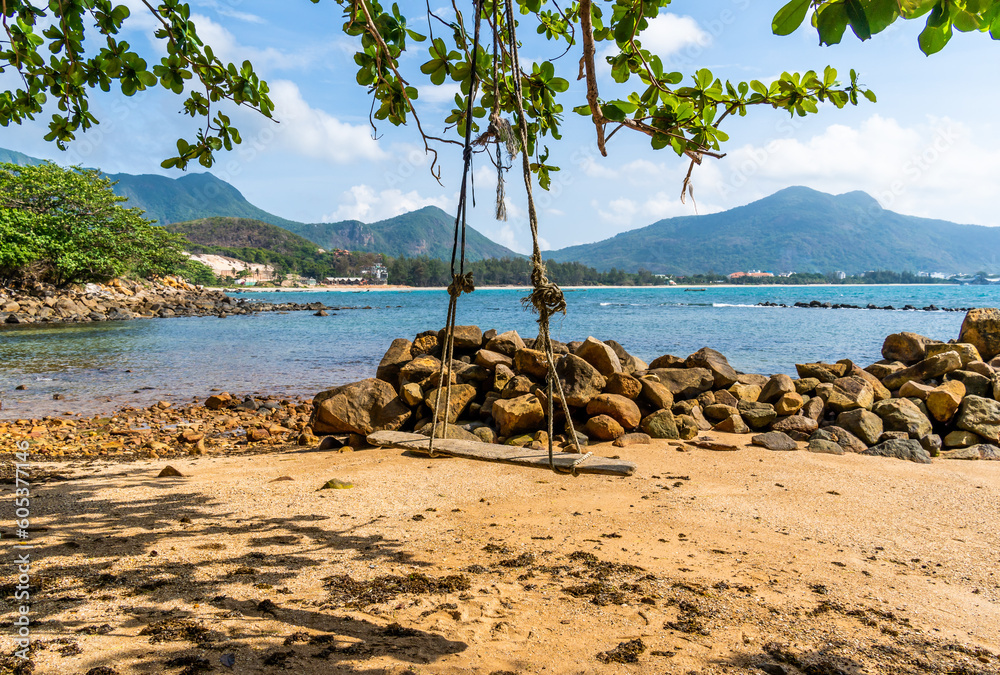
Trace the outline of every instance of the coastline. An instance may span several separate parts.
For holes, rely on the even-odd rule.
[[[689,286],[685,285],[613,286],[594,285],[586,286],[562,286],[563,291],[601,290],[671,290],[686,291],[718,289],[751,288],[757,289],[768,288],[859,288],[950,286],[946,284],[807,284],[756,285],[740,284],[711,284],[702,286]],[[317,287],[313,286],[297,288],[286,287],[280,288],[266,288],[250,287],[246,288],[206,287],[207,290],[240,294],[247,293],[285,292],[304,293],[338,292],[351,293],[370,292],[447,291],[446,286],[418,287],[385,285],[381,286],[349,287],[341,286]],[[503,285],[501,286],[477,286],[475,290],[514,290],[531,291],[533,287],[526,285]]]

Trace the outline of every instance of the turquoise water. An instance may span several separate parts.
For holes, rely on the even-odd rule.
[[[318,318],[307,312],[219,318],[200,317],[57,326],[8,327],[0,330],[0,418],[109,411],[127,404],[147,405],[158,400],[181,401],[204,398],[212,387],[242,393],[312,394],[329,387],[370,376],[391,340],[444,326],[448,295],[443,291],[325,293],[244,293],[262,301],[323,302],[328,305],[356,307]],[[701,293],[678,289],[576,289],[567,291],[569,315],[553,320],[554,338],[564,341],[594,337],[617,340],[632,353],[648,361],[668,352],[682,357],[706,345],[722,351],[738,370],[794,373],[795,362],[849,358],[864,365],[879,359],[883,337],[905,329],[943,340],[957,338],[964,313],[956,312],[803,309],[755,307],[758,302],[792,303],[813,301],[866,305],[965,307],[1000,306],[1000,287],[935,285],[931,286],[769,287],[710,288]],[[538,332],[533,315],[521,309],[522,289],[482,290],[460,298],[458,323],[517,330],[527,338]],[[14,391],[22,383],[27,391]],[[65,400],[52,400],[58,392]]]

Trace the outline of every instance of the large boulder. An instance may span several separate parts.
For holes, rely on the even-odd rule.
[[[603,441],[611,441],[616,439],[625,433],[621,425],[613,418],[603,414],[590,418],[585,425],[585,431],[588,436]]]
[[[716,424],[713,428],[716,431],[728,433],[743,434],[750,433],[751,429],[740,415],[732,415]]]
[[[756,400],[765,403],[773,403],[777,401],[786,393],[795,393],[796,389],[795,384],[791,377],[785,374],[775,374],[770,377],[758,396]]]
[[[600,394],[592,399],[587,405],[587,414],[594,416],[604,414],[613,418],[626,430],[636,429],[642,418],[638,407],[635,402],[624,396],[613,394]]]
[[[989,360],[1000,354],[1000,310],[993,308],[977,308],[969,311],[964,319],[959,336],[959,342],[973,344],[984,360]]]
[[[782,395],[774,404],[774,408],[778,415],[783,416],[791,415],[796,413],[802,408],[805,403],[804,397],[800,394],[796,392],[790,392]]]
[[[500,364],[509,368],[513,368],[513,361],[512,357],[493,351],[486,349],[481,349],[476,353],[475,362],[476,364],[489,370],[495,370]]]
[[[925,380],[940,377],[949,372],[959,369],[961,365],[961,358],[957,352],[949,351],[925,359],[905,369],[896,372],[884,378],[883,383],[889,390],[897,390],[908,381],[915,380]]]
[[[836,424],[846,429],[856,436],[867,445],[876,445],[884,430],[883,421],[879,416],[867,410],[861,409],[855,409],[839,413]]]
[[[844,448],[835,441],[816,438],[809,441],[806,449],[810,452],[822,454],[842,455],[845,454]]]
[[[672,392],[666,386],[655,380],[646,378],[639,379],[641,389],[640,394],[641,399],[655,409],[663,409],[670,410],[674,404],[674,397]]]
[[[958,342],[960,343],[936,343],[927,345],[926,352],[927,357],[934,356],[949,351],[953,351],[959,354],[963,368],[974,362],[980,362],[983,360],[976,347],[971,344]]]
[[[685,368],[686,364],[685,359],[672,355],[668,354],[655,358],[649,365],[649,369],[670,369]]]
[[[882,349],[882,356],[889,361],[899,361],[905,364],[912,364],[927,358],[926,348],[928,344],[940,342],[912,332],[902,332],[887,336],[884,341]]]
[[[680,438],[680,431],[678,427],[677,421],[669,410],[660,410],[643,418],[640,425],[643,432],[654,438],[667,439],[676,439]],[[689,426],[694,425],[694,421],[689,419],[691,423]],[[698,432],[695,426],[695,434]]]
[[[934,419],[940,422],[948,422],[958,409],[966,393],[966,386],[959,380],[950,380],[937,387],[927,395],[925,402],[929,412]]]
[[[835,425],[831,425],[822,430],[833,436],[835,441],[846,451],[854,453],[862,453],[868,448],[868,444],[864,443],[863,441],[846,429]]]
[[[796,442],[785,433],[778,431],[771,431],[766,433],[753,436],[751,442],[753,445],[763,447],[769,450],[776,451],[795,451],[798,447]]]
[[[848,368],[846,376],[856,377],[865,380],[872,387],[875,401],[884,400],[891,398],[891,392],[884,386],[879,378],[867,371],[859,367],[849,360],[846,359],[838,362],[846,364]]]
[[[524,349],[526,345],[517,332],[512,330],[498,335],[489,340],[485,346],[486,350],[499,353],[512,358],[519,349]]]
[[[539,379],[543,379],[547,376],[548,370],[548,365],[545,353],[542,351],[527,348],[516,351],[514,358],[514,368],[515,372],[529,375]]]
[[[832,384],[832,389],[826,400],[826,406],[835,412],[841,412],[854,409],[869,409],[875,401],[873,388],[865,379],[858,377],[850,376],[836,379]]]
[[[391,384],[398,383],[400,369],[406,364],[412,360],[413,356],[411,352],[412,343],[408,340],[403,338],[398,338],[393,341],[380,362],[376,371],[376,378]]]
[[[751,402],[739,401],[737,408],[739,413],[749,426],[754,429],[762,429],[766,427],[776,419],[778,415],[774,407],[768,403],[758,402]]]
[[[451,424],[455,423],[471,402],[475,399],[477,391],[472,385],[464,384],[457,384],[450,387],[450,402],[447,388],[443,392],[438,388],[433,389],[426,393],[424,401],[431,410],[432,415],[436,414],[440,391],[440,406],[449,405],[448,409],[447,422]]]
[[[625,373],[615,373],[607,378],[607,382],[604,393],[617,394],[633,400],[637,399],[642,391],[642,385],[641,381],[630,375]]]
[[[689,368],[703,368],[709,370],[713,376],[715,389],[725,389],[738,381],[738,375],[728,362],[724,355],[713,349],[705,347],[687,357],[685,364]]]
[[[442,365],[440,360],[433,356],[425,354],[416,357],[411,361],[405,364],[399,371],[399,387],[400,389],[408,383],[413,382],[423,385],[433,376],[440,373]]]
[[[477,350],[482,346],[483,336],[482,330],[477,326],[473,325],[465,326],[460,326],[456,325],[454,329],[454,348],[467,351],[472,350]],[[437,335],[439,344],[444,347],[446,343],[446,332],[443,328]]]
[[[536,396],[529,394],[517,398],[494,401],[492,408],[493,419],[497,422],[498,431],[501,436],[508,437],[518,433],[536,430],[545,422],[545,414],[542,404]]]
[[[314,399],[316,411],[313,427],[316,434],[354,433],[366,435],[378,430],[396,430],[402,427],[412,414],[410,410],[402,400],[398,398],[394,389],[390,384],[375,378],[371,378],[319,393]]]
[[[705,406],[703,412],[706,418],[713,421],[720,421],[732,415],[739,415],[739,410],[737,407],[725,404],[715,404]]]
[[[998,379],[994,376],[987,376],[980,373],[969,370],[963,370],[959,369],[948,373],[945,377],[945,381],[958,381],[964,384],[966,395],[973,395],[988,398],[992,396],[994,383]]]
[[[966,396],[962,401],[955,419],[955,426],[960,429],[974,433],[981,437],[994,442],[1000,441],[1000,403],[994,400],[976,396]]]
[[[611,348],[618,357],[624,373],[631,374],[640,371],[644,371],[648,369],[649,365],[641,359],[630,354],[616,340],[603,340],[604,344]]]
[[[755,384],[748,384],[737,382],[728,389],[729,393],[734,396],[737,400],[752,401],[758,401],[762,391],[762,386]]]
[[[562,383],[568,405],[576,407],[584,407],[596,396],[600,394],[606,385],[606,379],[591,365],[583,359],[573,354],[562,356],[556,366],[556,373]]]
[[[832,364],[817,362],[818,363],[796,364],[796,369],[800,378],[814,378],[818,380],[822,383],[831,383],[838,378],[843,377],[847,371],[847,367],[840,363]]]
[[[882,419],[885,431],[896,432],[906,432],[911,439],[917,439],[928,434],[932,433],[932,423],[924,414],[917,405],[908,399],[895,398],[885,401],[880,401],[873,406],[872,411]]]
[[[920,463],[927,464],[931,463],[931,459],[928,453],[918,441],[910,439],[890,439],[866,450],[862,454],[870,456],[878,456],[895,458]]]
[[[818,396],[813,396],[806,401],[798,414],[812,419],[818,422],[823,417],[826,408],[824,400]]]
[[[817,421],[811,418],[800,415],[793,415],[783,418],[777,419],[771,426],[771,430],[787,433],[794,431],[808,433],[812,433],[818,429],[818,425]]]
[[[620,359],[611,347],[593,337],[588,337],[573,353],[586,361],[595,368],[605,377],[618,373],[623,372]]]
[[[982,442],[982,438],[974,433],[963,430],[956,430],[949,433],[944,437],[943,442],[944,446],[948,448],[955,448],[966,447],[976,445]]]
[[[714,383],[714,377],[710,370],[702,368],[685,368],[683,369],[658,369],[646,371],[647,373],[655,375],[661,384],[665,386],[673,395],[677,399],[687,399],[696,397],[702,392],[710,390]]]

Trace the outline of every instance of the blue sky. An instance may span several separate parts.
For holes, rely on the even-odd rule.
[[[999,46],[982,34],[956,34],[944,52],[926,58],[915,46],[920,22],[901,22],[863,45],[848,32],[842,45],[820,48],[815,33],[805,28],[784,39],[770,34],[770,20],[782,0],[677,0],[658,17],[643,43],[685,74],[706,66],[725,80],[771,79],[784,71],[820,70],[830,64],[845,75],[852,66],[880,100],[845,110],[824,107],[818,115],[792,119],[783,112],[762,109],[724,124],[731,138],[726,159],[705,161],[693,174],[698,214],[719,211],[753,201],[790,185],[806,185],[832,194],[864,189],[886,208],[902,213],[983,225],[999,225],[991,189],[1000,182],[1000,135],[995,112],[1000,102],[995,65]],[[232,114],[245,142],[235,152],[221,155],[211,172],[237,186],[252,203],[283,217],[309,222],[355,219],[371,222],[431,204],[453,212],[460,179],[461,151],[453,146],[442,149],[443,187],[432,179],[416,130],[380,125],[376,141],[368,124],[369,97],[354,81],[353,40],[341,34],[340,6],[328,1],[315,5],[305,0],[192,0],[199,32],[225,60],[250,59],[270,84],[279,125],[247,111]],[[551,162],[561,166],[551,192],[539,197],[543,247],[554,248],[600,240],[668,217],[696,213],[693,203],[680,204],[679,191],[688,164],[669,151],[652,151],[645,137],[620,131],[608,145],[609,157],[598,155],[589,119],[566,113],[563,142],[550,142]],[[179,136],[194,136],[194,122],[179,113],[180,98],[154,90],[130,98],[97,92],[92,105],[102,124],[76,141],[65,154],[43,140],[44,121],[3,129],[1,146],[59,162],[97,166],[108,172],[181,174],[158,168]],[[530,246],[519,173],[508,175],[509,221],[497,223],[491,216],[496,177],[486,159],[477,161],[475,177],[477,206],[471,224],[494,240],[524,253]],[[440,129],[455,88],[437,90],[416,70],[422,60],[415,55],[403,62],[420,92],[419,111],[427,126]],[[153,54],[152,23],[137,0],[126,1],[135,10],[128,40]],[[584,103],[584,87],[576,79],[577,51],[555,63],[559,74],[572,82],[565,108]],[[532,40],[525,47],[524,56],[544,61],[562,51],[554,45]],[[416,30],[426,32],[424,2],[399,2]],[[604,98],[613,98],[614,86],[606,70],[599,84]]]

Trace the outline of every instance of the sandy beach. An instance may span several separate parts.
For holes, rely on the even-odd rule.
[[[554,475],[548,471],[455,459],[431,459],[392,449],[316,452],[289,446],[251,457],[209,455],[168,460],[184,477],[158,478],[166,459],[111,463],[78,461],[34,466],[58,474],[32,489],[33,673],[453,673],[736,673],[740,674],[1000,673],[1000,586],[996,505],[1000,500],[1000,466],[993,462],[936,461],[930,465],[862,456],[770,451],[744,445],[748,437],[709,432],[705,436],[742,446],[738,452],[714,452],[663,441],[621,448],[599,443],[594,452],[634,461],[639,469],[629,478]],[[318,489],[333,478],[351,484],[350,489]],[[8,655],[0,672],[26,672]],[[8,565],[3,583],[8,595],[15,580]],[[10,632],[10,598],[4,622]]]

